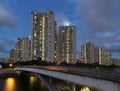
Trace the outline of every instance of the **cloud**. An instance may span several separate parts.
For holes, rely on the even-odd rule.
[[[76,3],[76,10],[78,14],[82,15],[85,21],[87,27],[88,27],[93,30],[97,31],[100,30],[100,31],[103,30],[113,29],[117,27],[119,23],[118,18],[119,17],[118,12],[120,15],[118,8],[119,8],[119,4],[120,4],[119,0],[69,0],[71,1],[75,3]]]
[[[4,45],[10,46],[11,45],[15,45],[16,41],[15,39],[4,39],[2,43]]]
[[[68,23],[71,24],[71,23],[68,18],[64,13],[59,13],[57,14],[56,15],[56,19],[58,26],[63,25],[67,25]]]
[[[0,27],[5,27],[14,28],[15,26],[15,18],[16,18],[13,13],[12,11],[13,10],[8,7],[4,5],[1,5],[0,3]]]
[[[13,46],[14,44],[15,46],[15,41],[17,40],[11,39],[5,39],[2,41],[0,41],[0,53],[4,53],[7,54],[5,53],[9,54],[9,47]],[[7,49],[7,47],[8,47],[8,48]]]
[[[63,25],[77,25],[81,23],[80,19],[79,21],[77,17],[78,17],[78,16],[74,14],[74,15],[71,16],[67,14],[63,13],[57,13],[55,18],[57,22],[57,24],[58,26]]]
[[[81,41],[81,44],[90,40],[94,41],[96,43],[100,46],[101,46],[110,51],[114,53],[116,53],[115,52],[120,54],[120,35],[119,37],[120,31],[120,16],[120,1],[118,0],[67,0],[73,3],[75,3],[75,10],[77,14],[79,14],[80,17],[82,17],[82,21],[81,22],[85,25],[82,28],[78,26],[79,28],[79,34],[77,34],[78,36],[78,40]]]
[[[0,53],[9,53],[9,51],[5,50],[4,46],[1,44],[0,45]]]
[[[111,43],[113,44],[108,43],[104,43],[104,47],[111,52],[115,52],[119,53],[120,51],[120,42],[116,43],[116,42]]]

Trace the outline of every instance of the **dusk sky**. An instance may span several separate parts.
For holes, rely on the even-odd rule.
[[[20,37],[30,37],[31,33],[31,10],[35,10],[39,12],[43,12],[47,10],[50,10],[54,12],[58,26],[61,25],[66,24],[75,25],[77,28],[77,51],[78,55],[80,54],[80,50],[81,46],[82,45],[89,41],[92,41],[97,45],[104,48],[109,51],[112,52],[112,57],[120,58],[120,0],[0,0],[0,57],[9,57],[9,51],[13,48],[15,48],[15,43],[17,38]]]

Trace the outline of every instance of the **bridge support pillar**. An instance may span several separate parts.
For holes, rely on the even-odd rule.
[[[55,89],[50,85],[52,84],[48,84],[50,83],[46,81],[41,75],[35,74],[35,76],[36,76],[45,83],[45,84],[49,90],[50,91],[55,91]]]
[[[49,84],[52,84],[52,79],[53,78],[49,77]]]
[[[73,82],[71,85],[71,91],[76,91],[76,86]]]

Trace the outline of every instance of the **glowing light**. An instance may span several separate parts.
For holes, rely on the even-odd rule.
[[[70,24],[70,22],[66,20],[63,22],[64,27],[65,26],[69,26]]]
[[[87,87],[83,87],[80,91],[89,91],[91,90]]]
[[[33,90],[37,81],[37,77],[32,75],[31,77],[30,75],[29,82],[29,87],[28,85],[29,89],[33,89],[30,91],[34,91]]]
[[[9,64],[9,67],[12,67],[13,65],[14,64]]]
[[[5,86],[4,91],[15,91],[16,85],[15,86],[16,83],[14,78],[10,78],[6,79],[5,83],[6,82]]]
[[[32,84],[37,81],[37,77],[33,76],[30,76],[30,83]]]

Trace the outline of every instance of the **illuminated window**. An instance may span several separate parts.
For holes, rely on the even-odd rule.
[[[35,32],[34,34],[35,38],[37,35]]]
[[[37,19],[37,16],[34,16],[35,19]]]

